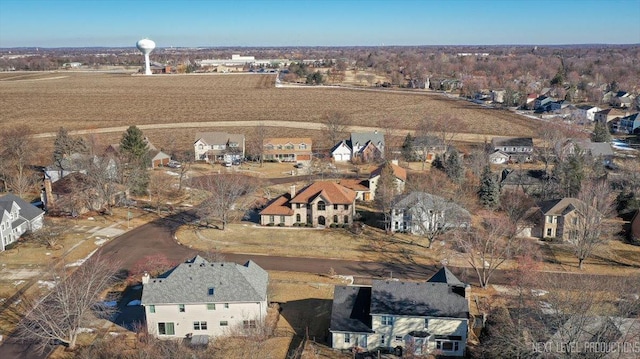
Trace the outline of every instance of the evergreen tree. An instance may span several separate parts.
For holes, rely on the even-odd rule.
[[[444,164],[444,170],[448,177],[453,181],[457,183],[461,182],[463,178],[464,172],[463,165],[457,150],[453,149],[447,155]]]
[[[606,125],[598,122],[596,122],[593,133],[591,137],[593,142],[610,142],[611,140],[611,135]]]
[[[401,151],[404,159],[409,162],[412,162],[416,160],[413,144],[415,138],[409,133],[408,133],[403,143]]]
[[[580,191],[582,182],[585,177],[584,164],[584,155],[580,152],[570,156],[567,160],[558,162],[554,169],[554,177],[556,180],[559,187],[558,195],[565,197],[575,197]]]
[[[123,135],[120,144],[120,148],[121,154],[128,158],[130,160],[136,160],[140,161],[144,163],[144,161],[148,151],[148,146],[142,131],[135,126],[130,126]]]
[[[491,171],[489,166],[486,166],[483,171],[481,179],[480,188],[478,192],[479,198],[481,202],[485,207],[493,209],[498,207],[500,203],[500,190],[498,182],[496,178]]]

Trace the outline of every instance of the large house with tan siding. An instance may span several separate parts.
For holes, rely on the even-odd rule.
[[[296,194],[295,186],[291,186],[291,191],[275,199],[260,212],[260,223],[265,226],[272,225],[280,226],[309,225],[316,227],[328,226],[332,224],[341,225],[352,223],[355,212],[355,206],[356,192],[334,182],[324,181],[313,182]]]
[[[266,138],[263,142],[263,160],[266,161],[286,162],[301,163],[309,163],[312,158],[312,138],[292,138],[286,137],[284,138]]]
[[[535,237],[546,239],[556,238],[565,241],[571,241],[576,235],[576,225],[581,222],[583,215],[582,211],[586,210],[586,204],[580,200],[575,198],[565,198],[561,199],[551,200],[543,202],[538,206],[539,210],[535,221],[536,225],[533,232]]]
[[[162,339],[175,339],[217,336],[227,334],[231,330],[238,334],[245,330],[255,329],[266,317],[268,303],[267,298],[268,273],[254,262],[249,261],[243,265],[227,262],[210,262],[199,256],[197,256],[177,266],[163,275],[152,279],[147,273],[142,277],[143,288],[141,302],[144,308],[148,333]]]
[[[335,286],[330,327],[333,348],[342,350],[354,348],[371,351],[378,349],[396,349],[396,353],[406,350],[418,355],[430,353],[461,357],[465,355],[469,324],[469,286],[463,283],[444,266],[426,282],[410,282],[387,280],[374,280],[371,286]]]

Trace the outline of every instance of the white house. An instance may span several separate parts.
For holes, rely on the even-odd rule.
[[[576,115],[580,120],[585,121],[594,122],[596,113],[602,110],[598,107],[590,105],[580,105],[576,106]]]
[[[392,160],[390,164],[393,170],[393,172],[397,189],[397,194],[401,194],[404,190],[405,185],[407,178],[407,173],[405,169],[399,166],[397,160]],[[385,165],[385,163],[374,170],[371,174],[369,178],[369,191],[370,195],[368,200],[373,200],[375,197],[375,193],[377,189],[377,185],[381,175],[383,169]]]
[[[44,211],[28,203],[16,195],[10,193],[0,197],[0,251],[4,251],[6,246],[18,240],[23,233],[36,231],[41,228],[43,224]]]
[[[492,146],[495,151],[500,151],[508,156],[510,161],[519,163],[524,162],[531,162],[533,158],[533,153],[534,149],[533,140],[531,137],[496,137],[492,139]],[[494,162],[497,158],[497,157],[490,159],[494,163],[501,163],[499,162]]]
[[[508,162],[510,157],[509,155],[502,151],[498,150],[495,151],[489,155],[489,159],[491,163],[496,164],[503,164]]]
[[[225,262],[209,262],[198,255],[172,269],[163,276],[151,278],[147,275],[143,276],[143,290],[141,303],[144,307],[148,332],[156,337],[166,339],[201,336],[217,336],[225,334],[232,330],[253,329],[264,320],[267,310],[267,295],[268,273],[251,260],[243,265]]]
[[[469,286],[461,283],[447,268],[443,268],[426,282],[408,282],[388,280],[374,280],[371,287],[359,286],[335,286],[330,328],[333,349],[350,349],[354,347],[372,351],[379,348],[402,350],[411,350],[416,354],[437,353],[449,356],[465,356],[469,324]]]
[[[351,147],[347,143],[348,141],[343,140],[335,145],[331,150],[331,155],[335,162],[346,162],[351,161],[352,151]]]
[[[436,230],[442,230],[465,227],[470,224],[471,217],[469,212],[455,203],[449,201],[444,198],[427,193],[421,192],[414,192],[401,196],[395,201],[391,211],[391,232],[407,232],[413,234],[421,235]]]
[[[212,163],[219,162],[227,162],[231,163],[235,160],[242,160],[245,155],[245,136],[241,134],[229,134],[225,132],[205,132],[195,134],[194,148],[195,160],[205,160]]]

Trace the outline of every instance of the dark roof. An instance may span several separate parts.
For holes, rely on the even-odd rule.
[[[504,169],[501,174],[501,185],[515,185],[528,186],[541,184],[546,174],[545,170],[524,170]]]
[[[231,302],[255,302],[267,300],[267,293],[268,273],[251,260],[244,265],[227,262],[209,262],[199,255],[172,269],[162,277],[151,278],[148,283],[143,284],[142,303],[146,305],[153,304],[177,304]],[[209,288],[213,288],[213,295],[208,295]]]
[[[445,283],[450,285],[465,286],[465,284],[458,279],[449,269],[445,266],[433,275],[427,282],[438,283]]]
[[[531,137],[496,137],[492,139],[492,143],[494,147],[501,146],[524,146],[533,147],[533,141]]]
[[[25,218],[26,220],[30,221],[43,214],[44,212],[40,209],[28,203],[21,198],[12,193],[8,193],[0,198],[0,210],[7,210],[7,212],[10,212],[13,203],[16,203],[20,209],[19,213],[21,217]]]
[[[370,310],[372,287],[348,286],[336,286],[334,290],[334,296],[332,308],[330,327],[330,331],[359,332],[364,332],[368,333],[372,332]]]
[[[631,232],[632,238],[640,239],[640,210],[637,210],[631,222]]]
[[[581,200],[574,198],[565,198],[561,199],[557,199],[545,201],[541,202],[538,206],[544,215],[549,215],[562,216],[577,208],[577,207],[584,206],[584,204]]]
[[[382,132],[374,131],[376,132],[370,132],[362,133],[352,132],[350,138],[350,146],[352,149],[354,144],[358,144],[361,146],[365,146],[368,142],[372,142],[374,145],[378,146],[378,144],[385,144],[384,136]]]
[[[390,281],[374,280],[372,286],[371,313],[381,315],[399,315],[427,317],[467,318],[469,310],[468,302],[464,295],[464,287],[435,282],[414,282]]]

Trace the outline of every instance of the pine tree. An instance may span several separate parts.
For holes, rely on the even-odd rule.
[[[415,155],[413,144],[415,138],[409,133],[408,133],[403,143],[402,148],[402,155],[405,160],[409,162],[412,162],[416,160]]]
[[[592,136],[592,141],[595,142],[610,142],[611,140],[611,135],[606,125],[598,122],[596,122]]]
[[[499,185],[496,178],[491,171],[489,166],[486,166],[483,171],[481,179],[480,188],[478,192],[479,198],[481,202],[485,207],[493,209],[498,207],[500,203],[500,192]]]
[[[122,138],[120,144],[120,150],[122,154],[130,160],[136,160],[143,161],[148,152],[148,148],[142,131],[135,126],[130,126],[125,133]]]
[[[464,170],[459,154],[457,150],[453,149],[447,155],[444,165],[444,170],[448,177],[454,182],[459,183],[463,178]]]

